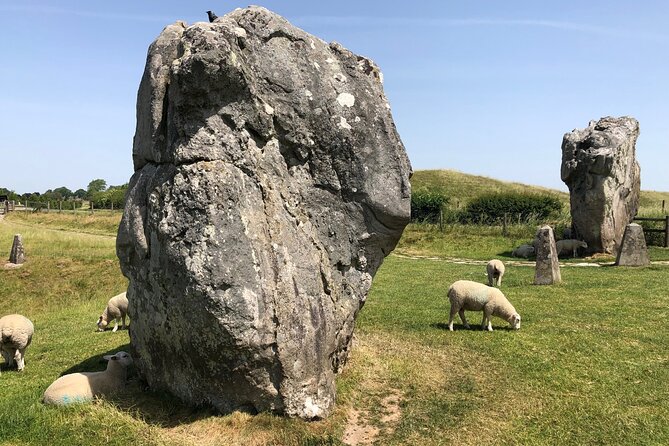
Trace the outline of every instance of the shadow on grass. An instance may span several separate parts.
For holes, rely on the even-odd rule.
[[[188,406],[169,393],[151,390],[145,381],[138,376],[135,369],[131,367],[128,372],[128,379],[125,388],[112,395],[104,396],[104,400],[114,405],[134,418],[141,420],[149,424],[164,428],[170,428],[192,423],[213,416],[226,415],[212,408]],[[91,357],[65,370],[61,375],[73,373],[102,371],[106,369],[107,363],[103,356],[115,354],[119,351],[126,351],[136,358],[136,353],[129,343],[103,353]]]
[[[463,330],[468,331],[484,331],[479,323],[471,323],[469,330],[462,324],[453,323],[454,332],[455,331]],[[430,324],[430,327],[442,330],[449,331],[448,323],[440,322]],[[514,329],[509,326],[497,326],[493,325],[493,330],[513,331]]]

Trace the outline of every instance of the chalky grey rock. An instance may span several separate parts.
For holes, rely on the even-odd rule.
[[[600,252],[612,254],[616,253],[626,225],[630,224],[638,209],[640,186],[640,170],[635,154],[635,145],[639,132],[639,124],[635,119],[628,117],[615,118],[605,117],[596,122],[592,120],[586,129],[572,131],[564,135],[562,146],[562,156],[561,177],[570,190],[572,225],[575,232],[572,236],[587,242],[589,253]]]
[[[117,253],[129,284],[130,337],[137,354],[136,367],[152,388],[168,390],[191,404],[210,404],[221,410],[270,411],[308,419],[326,417],[332,410],[335,397],[334,377],[345,362],[350,348],[356,315],[364,303],[374,275],[385,257],[393,250],[410,216],[410,164],[393,122],[378,67],[368,59],[354,54],[336,43],[327,44],[262,7],[239,9],[211,23],[201,22],[188,26],[180,21],[167,27],[150,47],[138,95],[137,127],[133,148],[134,171],[117,240]]]
[[[22,241],[22,238],[20,234],[16,234],[13,239],[12,247],[10,253],[9,262],[17,265],[25,263],[25,252]]]
[[[626,227],[617,257],[616,261],[616,265],[623,266],[642,266],[649,265],[650,261],[645,240],[643,229],[639,224],[631,223]]]
[[[535,238],[536,260],[535,275],[534,284],[539,285],[549,285],[561,282],[561,275],[559,266],[558,255],[554,236],[552,228],[546,225],[542,227],[538,230]]]

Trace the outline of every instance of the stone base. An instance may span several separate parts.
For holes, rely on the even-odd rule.
[[[642,266],[649,265],[650,261],[647,250],[643,229],[639,224],[633,223],[626,226],[622,241],[618,253],[615,265],[620,266]]]

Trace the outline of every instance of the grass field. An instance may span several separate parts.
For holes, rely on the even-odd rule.
[[[520,331],[507,330],[505,321],[493,319],[494,333],[463,329],[457,319],[454,333],[447,330],[448,306],[445,296],[448,285],[459,278],[485,282],[483,260],[503,255],[529,234],[527,226],[510,227],[510,237],[502,237],[497,227],[485,229],[453,225],[443,231],[410,225],[396,251],[400,254],[432,258],[389,256],[376,276],[372,290],[358,319],[355,345],[346,368],[338,378],[337,409],[329,420],[308,423],[265,414],[251,416],[246,414],[216,415],[205,409],[191,409],[168,397],[145,391],[135,383],[115,399],[65,408],[44,407],[39,400],[45,388],[63,372],[103,369],[102,355],[128,347],[128,331],[95,333],[95,322],[107,299],[126,288],[114,251],[117,214],[85,221],[71,215],[12,214],[0,222],[0,248],[8,254],[13,234],[21,232],[29,261],[20,269],[0,270],[0,315],[19,311],[35,322],[36,334],[26,356],[26,370],[20,374],[3,366],[0,381],[0,445],[93,445],[106,444],[175,445],[340,445],[355,432],[379,445],[511,444],[524,445],[669,445],[669,361],[667,316],[669,312],[669,266],[662,264],[638,268],[564,266],[562,285],[533,287],[533,267],[509,264],[502,289],[524,318]],[[650,254],[654,260],[668,259],[667,250],[654,247]],[[448,258],[473,259],[477,262],[455,263]],[[470,321],[480,322],[480,314],[471,314]]]

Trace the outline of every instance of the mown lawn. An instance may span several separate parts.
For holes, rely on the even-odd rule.
[[[0,271],[0,314],[19,312],[34,320],[36,331],[23,374],[3,368],[0,378],[0,444],[56,445],[143,444],[151,445],[216,444],[273,445],[341,445],[353,409],[359,414],[359,423],[375,429],[375,445],[509,444],[528,445],[656,445],[669,444],[669,360],[667,319],[669,266],[660,265],[643,268],[565,266],[562,270],[564,284],[540,287],[532,285],[533,267],[508,265],[502,289],[523,317],[520,331],[507,330],[505,321],[493,319],[494,332],[464,330],[456,319],[456,332],[447,331],[448,305],[445,295],[449,284],[458,279],[485,281],[484,266],[389,256],[375,278],[373,288],[359,316],[355,346],[346,369],[338,379],[338,407],[329,420],[309,423],[265,414],[254,416],[238,413],[221,416],[204,409],[190,409],[164,395],[154,395],[134,383],[117,399],[63,409],[43,406],[39,400],[44,389],[62,373],[105,368],[100,359],[107,352],[129,348],[127,331],[95,333],[95,322],[107,299],[126,287],[114,253],[113,227],[104,235],[76,234],[61,221],[56,226],[67,231],[31,226],[33,222],[11,216],[0,223],[0,248],[8,254],[14,232],[22,232],[29,261],[22,269]],[[507,246],[493,236],[460,229],[449,234],[451,242],[434,237],[431,244],[422,239],[414,254],[447,251],[455,257],[487,259]],[[390,396],[397,396],[399,409],[391,415],[384,401]],[[481,314],[471,314],[471,322],[479,323]]]

